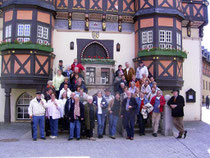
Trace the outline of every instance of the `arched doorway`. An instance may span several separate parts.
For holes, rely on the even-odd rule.
[[[86,45],[81,54],[81,59],[84,58],[89,58],[104,59],[109,58],[109,54],[108,51],[104,45],[97,41],[94,41],[90,42],[90,43]]]
[[[31,99],[32,101],[32,96],[29,94],[25,92],[26,93],[21,94],[17,100],[16,105],[16,119],[19,120],[28,120],[29,118],[28,109]]]
[[[92,41],[88,43],[87,43],[82,50],[80,55],[81,61],[85,68],[85,76],[84,78],[88,88],[88,90],[91,95],[95,94],[98,90],[99,89],[112,88],[112,86],[114,67],[115,62],[113,59],[113,46],[111,50],[109,45],[108,42],[110,41],[101,41],[103,42],[97,41]]]

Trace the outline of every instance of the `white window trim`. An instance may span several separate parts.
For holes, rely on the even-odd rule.
[[[146,31],[142,32],[142,44],[154,43],[153,42],[153,31]]]
[[[31,24],[18,24],[17,31],[17,37],[30,37],[31,35]],[[21,27],[23,28],[20,28]],[[23,30],[20,30],[21,29]]]
[[[159,42],[162,43],[172,43],[172,38],[173,36],[172,31],[164,30],[159,30]],[[170,35],[168,38],[168,33]]]
[[[12,27],[11,29],[12,25],[7,25],[5,28],[5,38],[8,39],[6,38],[11,38],[12,34]]]
[[[177,32],[177,45],[181,46],[181,34]]]
[[[37,28],[37,38],[39,38],[47,40],[49,39],[49,28],[47,27],[43,27],[45,26],[38,25]]]
[[[142,50],[148,49],[152,49],[153,48],[153,44],[145,44],[143,45],[142,46]]]

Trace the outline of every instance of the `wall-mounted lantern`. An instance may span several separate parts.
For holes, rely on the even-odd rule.
[[[190,37],[191,37],[191,22],[189,22],[187,26],[187,36]]]
[[[106,31],[106,19],[105,21],[106,17],[107,16],[103,15],[102,20],[102,30],[105,31]]]
[[[118,42],[116,46],[116,51],[119,52],[120,50],[120,44]]]
[[[69,13],[68,22],[68,29],[72,29],[72,15],[73,14]]]
[[[74,42],[70,42],[70,50],[74,50]]]
[[[203,33],[203,28],[202,26],[199,30],[199,37],[203,38],[204,34]]]
[[[85,31],[89,31],[89,15],[87,14],[85,14]]]

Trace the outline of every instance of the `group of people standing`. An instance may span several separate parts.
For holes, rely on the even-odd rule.
[[[53,139],[57,138],[58,134],[58,122],[61,122],[61,130],[69,129],[69,136],[68,140],[76,139],[79,140],[81,136],[81,131],[85,131],[86,137],[90,140],[96,140],[93,135],[93,133],[95,126],[95,122],[97,119],[97,135],[100,140],[106,132],[107,121],[109,124],[109,134],[110,138],[115,139],[119,117],[121,118],[123,127],[127,133],[127,139],[132,140],[134,139],[134,129],[136,118],[139,126],[139,135],[141,136],[145,135],[145,127],[148,118],[151,114],[152,118],[153,137],[157,137],[161,116],[166,102],[161,90],[157,86],[157,84],[152,76],[148,77],[149,75],[147,67],[141,62],[135,71],[126,61],[125,65],[125,69],[122,69],[122,65],[118,65],[118,69],[115,73],[116,76],[114,82],[114,94],[113,96],[110,89],[105,89],[104,92],[100,90],[93,96],[88,95],[88,90],[85,84],[83,75],[84,67],[75,59],[73,64],[64,71],[62,61],[59,61],[59,68],[56,75],[53,79],[53,81],[49,81],[43,92],[37,92],[36,97],[31,101],[28,109],[30,117],[33,121],[33,140],[37,141],[37,126],[39,123],[40,131],[40,135],[41,139],[46,139],[44,131],[46,131],[46,135]],[[183,123],[183,118],[184,114],[183,110],[184,104],[184,98],[178,94],[178,90],[173,90],[173,97],[169,100],[168,104],[172,110],[172,114],[175,126],[179,131],[179,136],[176,138],[186,137],[187,132],[184,130]]]

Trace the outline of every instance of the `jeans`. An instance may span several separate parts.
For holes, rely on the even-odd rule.
[[[33,139],[37,139],[37,127],[39,124],[40,132],[40,137],[43,138],[45,137],[45,132],[44,134],[45,126],[44,128],[45,121],[45,117],[43,116],[33,116],[32,120],[33,118]]]
[[[75,120],[72,122],[70,122],[70,134],[69,138],[73,139],[74,137],[74,130],[76,127],[76,138],[79,139],[80,137],[80,121],[79,120]]]
[[[116,129],[118,120],[118,116],[116,116],[112,114],[110,114],[109,119],[109,135],[111,136],[115,136],[116,132]]]
[[[52,117],[50,117],[50,125],[51,135],[54,136],[58,136],[58,119],[52,119]]]
[[[131,138],[132,137],[133,139],[134,135],[134,129],[135,121],[135,117],[128,117],[124,118],[125,120],[125,126],[127,134],[128,135],[126,136]]]
[[[144,119],[142,114],[139,114],[138,116],[139,130],[140,135],[141,134],[145,134],[145,127],[147,119]]]
[[[104,127],[105,119],[105,115],[103,114],[97,114],[98,126],[98,136],[102,136],[103,135]]]

